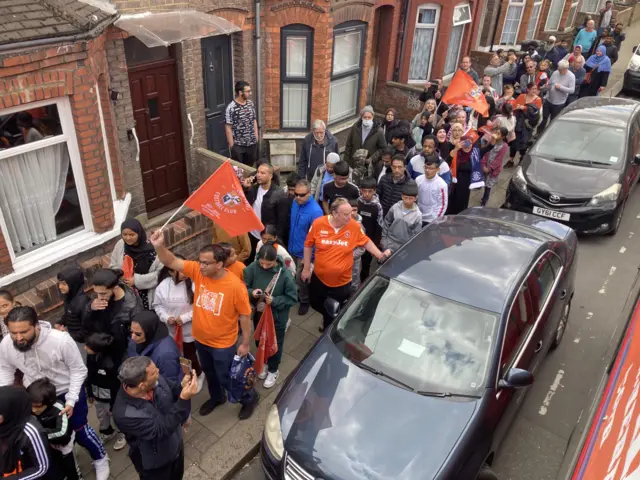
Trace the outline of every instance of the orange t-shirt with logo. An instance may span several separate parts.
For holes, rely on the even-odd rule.
[[[245,267],[244,263],[240,262],[241,261],[236,261],[228,267],[227,268],[230,272],[234,274],[242,281],[244,281],[244,271]]]
[[[337,287],[345,285],[352,280],[353,252],[355,248],[365,246],[370,240],[362,231],[361,225],[355,219],[350,219],[348,224],[337,230],[329,223],[329,216],[323,216],[314,221],[305,240],[305,247],[315,247],[314,273],[324,284],[330,287]]]
[[[216,280],[203,276],[200,271],[198,262],[192,261],[184,261],[184,274],[193,280],[195,293],[194,298],[192,322],[192,334],[195,340],[205,345],[215,348],[227,348],[235,345],[238,335],[238,315],[250,315],[251,309],[247,290],[245,284],[235,275],[227,271],[223,278]]]

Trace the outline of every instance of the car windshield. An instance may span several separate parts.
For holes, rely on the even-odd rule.
[[[386,378],[392,378],[416,391],[479,396],[485,387],[489,364],[494,346],[498,318],[496,314],[460,304],[393,280],[378,276],[370,281],[344,313],[330,336],[337,347],[347,359],[375,370]]]
[[[612,166],[621,164],[626,140],[625,130],[611,126],[563,120],[559,119],[552,124],[534,146],[532,153],[561,161],[574,162],[586,165],[595,164],[592,166]]]

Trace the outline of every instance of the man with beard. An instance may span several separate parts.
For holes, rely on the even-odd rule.
[[[32,307],[20,306],[12,309],[5,319],[10,335],[5,337],[0,344],[0,386],[13,385],[15,371],[20,369],[24,374],[23,384],[27,387],[36,380],[42,378],[49,378],[56,388],[56,394],[59,401],[64,404],[63,413],[69,418],[69,422],[75,433],[76,442],[88,450],[93,459],[97,480],[108,480],[110,472],[107,455],[102,443],[87,420],[88,407],[83,385],[88,372],[75,341],[67,333],[52,329],[48,322],[38,322],[36,311]]]
[[[114,420],[119,430],[124,434],[130,447],[129,456],[141,480],[182,480],[184,472],[184,451],[181,425],[185,423],[189,416],[190,399],[196,395],[198,383],[195,371],[183,378],[182,385],[171,385],[160,375],[157,367],[147,356],[129,357],[120,367],[119,376],[122,386],[117,396],[113,411]]]

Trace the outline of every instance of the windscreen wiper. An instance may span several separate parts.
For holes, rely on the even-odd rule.
[[[388,375],[381,371],[365,364],[361,363],[355,363],[355,365],[375,375],[388,379],[397,384],[411,391],[416,391],[411,386],[394,378],[394,377]]]
[[[475,395],[466,394],[462,394],[447,392],[424,391],[418,390],[414,390],[415,393],[424,396],[441,397],[439,398],[450,397],[455,397],[476,398],[480,398],[479,396]]]

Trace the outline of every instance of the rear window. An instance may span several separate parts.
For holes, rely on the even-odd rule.
[[[559,119],[555,121],[551,127],[547,129],[534,147],[531,153],[550,158],[551,160],[577,162],[589,166],[621,166],[627,137],[624,129],[609,126],[563,120]]]

